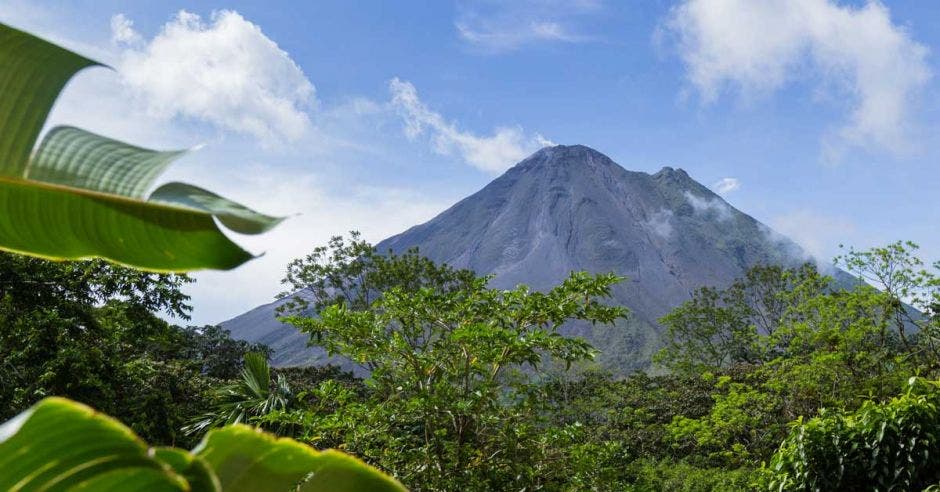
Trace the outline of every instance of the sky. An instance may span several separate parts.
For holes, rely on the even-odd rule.
[[[194,308],[192,324],[218,323],[274,298],[287,261],[304,255],[333,236],[356,230],[373,243],[431,218],[546,144],[584,144],[603,152],[627,169],[652,173],[665,166],[681,168],[741,210],[790,237],[824,262],[840,252],[840,244],[863,249],[901,239],[919,243],[924,260],[940,260],[940,86],[936,51],[940,48],[940,10],[921,0],[882,2],[819,0],[655,0],[636,2],[593,0],[441,1],[407,2],[365,1],[172,1],[157,2],[0,0],[0,21],[33,32],[110,66],[82,71],[64,90],[46,125],[69,124],[154,149],[194,148],[161,181],[181,180],[202,186],[266,213],[290,216],[278,229],[260,236],[229,235],[260,257],[230,272],[198,272],[189,290]]]

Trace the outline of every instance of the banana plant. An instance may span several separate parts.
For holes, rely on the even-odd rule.
[[[285,438],[277,438],[248,426],[239,424],[211,430],[193,451],[164,447],[150,447],[121,423],[86,406],[63,398],[46,398],[0,427],[0,490],[91,490],[105,492],[131,490],[140,491],[247,492],[251,491],[346,492],[360,491],[399,492],[406,490],[401,484],[355,458],[335,450],[317,451],[301,443]]]
[[[0,249],[54,260],[100,258],[145,270],[161,272],[178,272],[202,269],[231,269],[254,257],[232,241],[219,229],[218,223],[237,233],[260,234],[277,225],[283,218],[267,216],[192,184],[173,182],[164,184],[147,194],[163,171],[186,151],[157,151],[138,147],[77,128],[62,126],[49,130],[37,148],[36,142],[54,103],[66,83],[81,69],[103,65],[28,33],[0,24]]]

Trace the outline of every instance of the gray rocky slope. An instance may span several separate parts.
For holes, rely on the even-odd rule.
[[[628,279],[614,288],[614,301],[630,308],[631,318],[613,327],[573,324],[564,328],[565,334],[585,337],[602,351],[600,363],[620,373],[647,367],[652,353],[658,348],[661,332],[655,320],[688,298],[693,290],[704,285],[725,285],[756,264],[794,265],[805,260],[805,254],[797,245],[735,208],[680,169],[665,168],[654,174],[628,171],[604,155],[586,146],[550,146],[538,151],[483,188],[426,223],[411,228],[376,245],[380,251],[402,251],[414,246],[433,260],[495,276],[492,286],[503,288],[525,283],[537,289],[553,286],[574,270],[617,273]],[[299,365],[326,361],[323,352],[306,346],[306,337],[274,319],[277,302],[257,308],[222,324],[237,338],[266,343],[275,350],[275,365]]]

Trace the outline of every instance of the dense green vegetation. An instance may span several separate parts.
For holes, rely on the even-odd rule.
[[[609,323],[625,313],[602,303],[616,277],[576,274],[548,293],[488,290],[485,279],[427,261],[413,251],[402,255],[380,255],[354,236],[350,242],[339,239],[290,265],[285,281],[291,291],[303,291],[283,318],[311,335],[311,342],[366,365],[373,375],[361,385],[324,380],[288,405],[251,419],[260,426],[322,446],[340,446],[391,472],[415,489],[597,489],[739,490],[781,484],[794,489],[804,485],[768,463],[794,463],[786,455],[792,422],[864,408],[881,409],[883,403],[905,392],[911,375],[936,378],[937,278],[916,259],[913,245],[900,243],[863,252],[850,250],[837,264],[874,284],[837,285],[809,264],[795,269],[759,265],[727,289],[703,288],[662,320],[667,344],[657,358],[659,376],[642,373],[619,379],[595,369],[590,360],[595,351],[582,343],[557,337],[555,328],[569,318]],[[806,465],[822,477],[837,473],[814,462]]]
[[[847,251],[837,265],[869,281],[840,286],[808,264],[795,269],[759,265],[726,289],[704,287],[662,319],[665,343],[653,371],[614,378],[590,362],[598,349],[556,333],[558,326],[573,319],[608,324],[630,313],[605,303],[616,276],[575,273],[548,292],[490,289],[486,278],[431,262],[414,251],[381,255],[355,235],[350,240],[338,239],[289,265],[285,282],[289,292],[282,318],[309,334],[311,342],[369,368],[366,380],[332,367],[277,370],[268,366],[263,348],[231,340],[219,327],[177,328],[158,318],[160,312],[184,318],[189,308],[180,288],[191,280],[184,276],[141,273],[99,262],[55,263],[12,255],[1,255],[0,350],[5,366],[0,409],[8,418],[47,395],[67,396],[112,413],[153,443],[192,446],[211,428],[241,421],[322,449],[341,449],[393,475],[413,490],[795,490],[922,489],[940,482],[938,338],[940,326],[939,278],[916,258],[914,245],[899,243],[867,251]]]
[[[285,490],[303,480],[303,490],[358,490],[363,487],[397,491],[399,486],[341,453],[319,453],[296,442],[275,440],[245,428],[228,426],[203,436],[205,428],[193,428],[192,421],[259,366],[266,370],[267,347],[231,339],[226,331],[214,326],[180,328],[157,317],[161,313],[186,319],[191,306],[180,288],[192,281],[184,275],[146,273],[97,261],[58,263],[0,252],[0,359],[3,363],[0,408],[4,420],[23,412],[0,430],[0,488],[55,489],[63,482],[96,490],[180,490],[256,490],[260,483],[272,490]],[[123,419],[130,429],[86,407],[49,395],[66,396]],[[316,369],[292,371],[295,382],[317,377]],[[134,433],[159,446],[151,450]],[[328,370],[324,374],[341,380],[343,374]],[[239,422],[245,418],[212,422],[221,425]],[[173,446],[189,448],[199,443],[193,454]],[[304,479],[315,470],[317,478]]]
[[[192,446],[197,440],[180,432],[190,417],[206,407],[215,388],[239,376],[245,353],[267,349],[231,339],[225,331],[215,326],[181,328],[169,324],[157,315],[162,313],[184,319],[191,308],[181,288],[192,280],[183,275],[145,273],[99,261],[59,263],[0,252],[0,360],[4,367],[0,374],[0,419],[6,420],[46,396],[63,396],[75,399],[121,419],[147,440],[163,444]]]
[[[101,492],[141,491],[182,492],[250,492],[261,490],[312,492],[350,492],[366,490],[378,492],[398,492],[405,490],[399,483],[349,455],[333,450],[319,452],[293,440],[275,437],[244,425],[233,425],[211,430],[193,451],[163,446],[151,447],[119,422],[88,407],[69,400],[54,397],[45,399],[0,427],[0,490],[91,490]]]

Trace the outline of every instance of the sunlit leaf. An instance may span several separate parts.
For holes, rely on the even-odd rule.
[[[299,483],[304,482],[300,490],[307,492],[386,491],[401,491],[405,490],[400,484],[354,458],[335,451],[320,452],[290,439],[280,439],[244,425],[236,425],[210,431],[193,453],[204,459],[215,471],[225,491],[230,492],[265,490],[287,490]]]
[[[98,257],[151,271],[184,271],[202,269],[231,269],[254,257],[224,235],[215,220],[236,232],[251,234],[264,233],[283,219],[264,215],[199,187],[182,183],[166,183],[145,200],[156,179],[183,151],[153,151],[72,127],[52,128],[32,157],[29,156],[51,107],[66,81],[81,69],[97,63],[9,26],[0,25],[0,249],[55,260],[71,260]]]
[[[86,406],[63,398],[47,398],[0,427],[0,490],[182,491],[214,492],[221,491],[350,491],[400,492],[405,490],[399,483],[356,459],[337,451],[320,452],[290,439],[277,438],[250,427],[239,425],[212,430],[194,452],[173,448],[150,448],[129,429],[117,421]]]
[[[188,490],[187,481],[169,466],[151,456],[146,445],[129,429],[118,422],[83,405],[60,398],[48,398],[0,427],[0,490],[62,490],[81,487],[95,491],[144,490]]]
[[[269,230],[281,222],[283,218],[264,215],[254,211],[244,206],[196,186],[177,182],[173,182],[162,185],[150,195],[150,201],[184,206],[212,214],[223,224],[231,230],[245,234],[258,234]]]
[[[185,478],[192,490],[197,491],[221,491],[221,485],[212,470],[206,462],[187,451],[175,448],[166,447],[154,448],[153,456],[170,467],[178,474]]]
[[[0,25],[0,175],[21,177],[25,169],[34,144],[54,102],[66,82],[78,71],[98,63],[52,44],[30,34],[4,25]]]
[[[121,197],[33,182],[0,178],[0,240],[0,249],[51,259],[76,259],[103,257],[119,263],[155,271],[182,271],[206,268],[223,269],[233,268],[252,258],[251,254],[239,247],[219,231],[210,214]]]
[[[172,161],[186,152],[182,151],[160,152],[137,147],[73,127],[60,126],[53,129],[45,136],[35,156],[29,164],[25,177],[31,180],[142,199],[156,179],[169,165]]]

